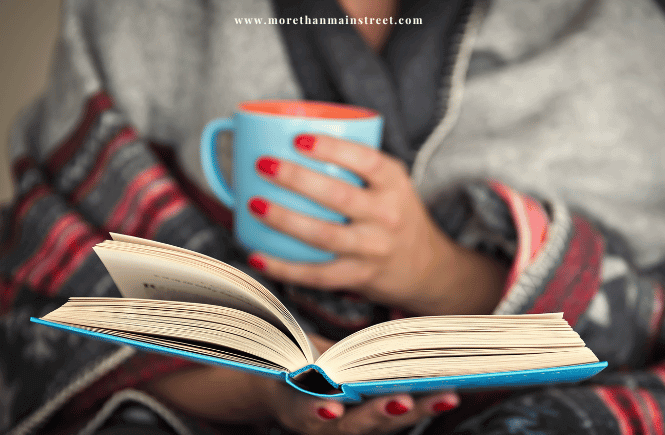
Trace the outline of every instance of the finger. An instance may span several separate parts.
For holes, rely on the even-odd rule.
[[[261,253],[253,253],[248,258],[248,264],[255,269],[276,280],[316,288],[320,290],[336,290],[342,288],[353,288],[362,289],[373,277],[373,270],[367,265],[358,260],[350,258],[342,258],[321,264],[313,263],[299,263],[289,262]]]
[[[416,401],[416,407],[422,415],[436,416],[442,413],[451,411],[460,405],[460,399],[458,394],[452,391],[448,391],[431,395],[421,398]]]
[[[336,423],[341,433],[369,433],[375,431],[385,432],[390,431],[413,424],[417,420],[413,412],[415,404],[412,398],[408,395],[397,395],[373,399],[355,408],[347,410],[345,416]]]
[[[364,219],[372,215],[371,195],[366,189],[360,188],[335,178],[306,168],[300,165],[284,160],[263,156],[256,161],[256,168],[258,173],[278,185],[306,197],[319,204],[343,215],[353,220]]]
[[[315,159],[335,164],[349,170],[364,179],[370,187],[380,188],[389,186],[399,179],[408,180],[408,171],[403,162],[387,155],[379,150],[374,149],[366,145],[353,142],[329,136],[321,135],[304,134],[296,137],[294,143],[295,147],[304,154]]]
[[[335,342],[315,333],[309,333],[308,337],[319,353],[323,353],[332,346]]]
[[[282,406],[280,422],[285,426],[300,433],[318,433],[326,426],[330,426],[343,417],[345,413],[345,408],[343,404],[335,401],[329,401],[312,398],[301,393],[292,391],[285,396],[281,406]]]
[[[309,419],[313,419],[317,424],[329,422],[336,419],[342,418],[345,412],[345,408],[344,405],[338,402],[332,401],[308,400],[307,405],[302,408],[307,414]]]
[[[247,207],[255,217],[265,224],[278,231],[289,235],[310,245],[326,251],[344,255],[367,256],[385,256],[391,252],[391,239],[385,231],[378,226],[367,223],[356,223],[348,225],[325,221],[294,211],[260,197],[253,197],[248,202]]]

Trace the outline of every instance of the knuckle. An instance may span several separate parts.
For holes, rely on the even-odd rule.
[[[374,172],[379,171],[384,163],[385,156],[382,155],[379,151],[372,149],[367,149],[366,154],[363,158],[366,166],[366,170],[371,173]]]
[[[351,198],[351,191],[349,187],[341,185],[336,188],[330,190],[330,197],[331,205],[339,209],[343,207],[350,202]]]
[[[328,224],[329,225],[321,225],[316,232],[314,238],[315,238],[314,242],[321,247],[331,247],[338,239],[338,229],[333,226]]]
[[[401,213],[395,208],[392,207],[385,210],[382,214],[381,218],[382,222],[388,230],[392,231],[397,230],[401,228],[403,224],[403,219]]]
[[[346,227],[348,228],[341,229],[339,233],[339,238],[336,244],[342,252],[349,253],[355,253],[360,243],[358,233],[350,227]]]
[[[393,253],[393,248],[392,244],[388,238],[381,238],[375,242],[372,248],[373,254],[378,257],[383,258],[389,257]]]

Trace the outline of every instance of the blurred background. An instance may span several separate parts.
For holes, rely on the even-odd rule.
[[[12,191],[7,142],[10,127],[19,110],[31,102],[41,91],[45,85],[53,50],[59,22],[59,13],[61,0],[0,0],[0,205],[11,198]]]

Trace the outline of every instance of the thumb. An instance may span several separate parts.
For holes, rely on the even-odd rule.
[[[345,406],[339,402],[328,400],[311,399],[307,398],[308,403],[304,408],[308,414],[308,418],[312,416],[321,421],[328,421],[343,417],[345,410]]]
[[[326,425],[329,425],[342,417],[345,413],[345,409],[344,405],[338,402],[330,400],[324,400],[303,394],[292,389],[292,400],[285,399],[280,417],[281,424],[288,428],[299,433],[317,433],[323,430]]]
[[[325,338],[320,335],[313,333],[307,335],[314,346],[315,346],[319,353],[323,353],[335,343],[335,342]]]

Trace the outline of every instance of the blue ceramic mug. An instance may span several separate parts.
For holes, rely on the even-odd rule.
[[[258,220],[249,212],[247,204],[252,197],[261,196],[281,205],[311,216],[335,222],[345,222],[345,217],[293,192],[284,189],[260,177],[254,168],[259,157],[268,156],[291,161],[328,175],[336,177],[357,185],[361,183],[358,177],[334,165],[310,159],[295,150],[294,138],[303,133],[319,133],[342,138],[376,148],[380,147],[383,121],[379,113],[369,109],[347,105],[312,101],[285,100],[245,101],[238,106],[232,118],[214,119],[205,126],[201,140],[201,158],[205,176],[214,193],[227,206],[234,211],[234,229],[236,238],[247,250],[263,252],[295,262],[325,262],[333,259],[334,255],[303,243],[290,236],[273,230]],[[233,153],[232,188],[226,183],[217,160],[217,135],[225,130],[233,133]]]

